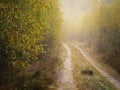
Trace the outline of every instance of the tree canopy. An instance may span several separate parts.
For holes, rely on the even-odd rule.
[[[0,65],[1,63],[0,67],[11,65],[14,67],[18,67],[20,68],[25,66],[32,61],[40,59],[44,59],[44,54],[46,54],[49,50],[50,48],[54,47],[53,44],[54,43],[58,42],[59,39],[60,41],[60,30],[62,21],[61,17],[61,13],[59,7],[59,2],[55,0],[1,0],[0,3]]]

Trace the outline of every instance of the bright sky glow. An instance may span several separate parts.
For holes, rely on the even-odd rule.
[[[83,26],[83,20],[82,20],[84,16],[88,14],[88,12],[91,12],[92,14],[92,10],[97,9],[97,7],[99,7],[100,2],[102,2],[106,3],[106,4],[111,2],[113,0],[60,0],[61,2],[61,9],[63,13],[64,22],[63,25],[63,30],[65,30],[65,34],[69,34],[73,33],[72,34],[76,32],[80,32],[78,31],[82,32],[81,26]],[[87,18],[86,21],[89,21]],[[84,26],[85,28],[85,25]]]
[[[71,31],[75,30],[74,31],[78,29],[79,29],[80,25],[81,22],[82,24],[81,20],[83,15],[90,10],[93,5],[94,7],[94,4],[96,0],[92,0],[92,2],[89,0],[61,0],[61,8],[63,13],[64,23],[64,29],[69,29],[69,32],[71,29]]]
[[[86,0],[83,0],[81,3],[81,0],[61,0],[62,4],[62,9],[64,16],[65,20],[69,18],[69,19],[73,18],[77,18],[84,12],[89,9],[90,5],[90,1]]]

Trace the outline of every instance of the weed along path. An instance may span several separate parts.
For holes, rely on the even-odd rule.
[[[76,90],[75,87],[75,83],[74,82],[72,70],[73,70],[72,61],[71,55],[71,51],[69,47],[64,43],[63,42],[63,46],[66,50],[66,56],[65,60],[63,64],[63,66],[64,64],[63,69],[61,69],[58,73],[58,81],[57,79],[58,85],[58,89],[56,90]]]
[[[79,51],[80,51],[80,53],[84,56],[82,57],[86,58],[87,62],[89,62],[101,75],[108,79],[111,83],[112,84],[116,87],[117,90],[120,90],[120,82],[110,75],[96,64],[94,61],[92,61],[88,54],[81,48],[74,44],[71,45],[74,47]],[[106,89],[105,88],[105,90],[106,90]]]

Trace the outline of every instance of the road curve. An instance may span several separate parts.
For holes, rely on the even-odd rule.
[[[71,45],[73,46],[81,52],[81,53],[86,59],[87,60],[88,60],[90,64],[91,62],[91,64],[97,71],[101,73],[101,75],[102,75],[106,78],[115,86],[117,90],[120,90],[120,81],[119,81],[112,76],[110,75],[105,71],[101,68],[99,68],[93,60],[87,55],[83,49],[74,44]]]
[[[75,87],[75,85],[73,77],[72,69],[73,69],[72,65],[71,52],[70,48],[64,43],[63,42],[63,46],[66,50],[66,60],[64,62],[64,68],[57,73],[59,74],[57,82],[59,83],[59,86],[57,90],[76,90]]]

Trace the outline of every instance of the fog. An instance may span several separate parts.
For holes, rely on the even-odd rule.
[[[99,4],[102,3],[108,4],[113,0],[61,0],[61,8],[63,15],[64,22],[63,25],[64,34],[66,34],[63,36],[68,36],[67,38],[75,36],[77,36],[78,32],[83,32],[83,29],[82,31],[81,26],[83,26],[83,22],[85,21],[89,21],[89,19],[84,19],[83,21],[83,17],[87,15],[89,11],[89,14],[91,11],[91,14],[93,10],[97,8],[99,8]],[[86,27],[85,25],[84,27]]]
[[[64,32],[65,36],[69,36],[72,37],[73,35],[74,34],[79,31],[80,31],[80,27],[82,23],[82,17],[88,12],[93,8],[91,7],[95,7],[98,5],[96,4],[100,2],[98,0],[96,3],[96,0],[91,0],[93,1],[87,0],[61,0],[61,8],[63,15],[64,20],[63,27]]]

